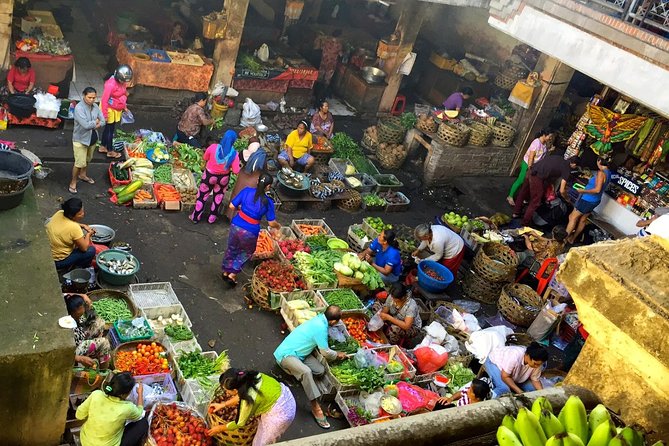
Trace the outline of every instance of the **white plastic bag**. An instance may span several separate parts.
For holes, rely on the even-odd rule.
[[[269,59],[269,48],[267,44],[263,43],[257,51],[257,57],[263,62],[267,62]]]
[[[240,124],[243,127],[248,127],[250,126],[254,127],[262,124],[261,113],[259,106],[250,98],[247,98],[243,105],[243,109]]]
[[[359,399],[363,406],[365,410],[372,414],[379,414],[380,402],[381,398],[384,396],[384,392],[380,391],[377,391],[371,394],[367,394],[366,392],[361,392]]]
[[[121,117],[121,124],[131,124],[135,122],[135,119],[133,114],[131,111],[127,110],[128,111],[123,111]]]
[[[513,330],[505,326],[495,326],[480,330],[471,334],[469,339],[465,344],[466,347],[482,364],[490,353],[494,349],[505,345],[507,336],[513,333]]]
[[[419,345],[415,348],[426,346],[428,346],[431,344],[442,344],[444,341],[447,335],[446,331],[442,324],[436,321],[434,321],[425,328],[426,335]]]
[[[383,327],[384,323],[380,316],[380,314],[382,310],[379,310],[370,320],[368,323],[367,327],[369,331],[374,332],[379,330]]]

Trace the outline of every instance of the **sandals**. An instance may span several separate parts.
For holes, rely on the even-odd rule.
[[[230,288],[232,288],[236,287],[238,283],[237,282],[236,280],[230,277],[225,273],[221,273],[221,277],[225,283],[229,285]]]
[[[68,191],[72,194],[77,194],[78,192],[76,188],[72,188],[71,186],[68,186]]]
[[[118,159],[122,157],[121,153],[108,151],[107,154],[107,158],[116,159]]]
[[[515,207],[515,202],[513,198],[511,197],[507,197],[506,200],[509,205],[513,207],[514,205]]]
[[[92,178],[88,177],[78,177],[78,179],[90,184],[95,184],[95,182]]]
[[[328,429],[331,427],[325,416],[324,416],[321,418],[316,417],[316,415],[312,413],[312,415],[318,426],[324,429]]]
[[[98,152],[101,153],[106,153],[108,152],[107,148],[103,147],[104,146],[99,146],[98,148]]]

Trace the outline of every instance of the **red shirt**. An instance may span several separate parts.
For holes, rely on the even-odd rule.
[[[8,82],[12,85],[17,92],[23,93],[27,90],[29,85],[35,83],[35,73],[33,69],[29,68],[26,73],[22,73],[15,67],[11,67],[8,73],[7,78]]]

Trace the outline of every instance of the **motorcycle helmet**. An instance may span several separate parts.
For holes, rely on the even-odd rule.
[[[117,67],[114,73],[114,78],[119,82],[130,82],[133,76],[133,72],[130,66],[126,65],[121,65]]]

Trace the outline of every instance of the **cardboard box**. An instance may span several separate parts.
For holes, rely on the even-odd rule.
[[[163,201],[161,205],[162,209],[168,211],[181,211],[181,201]]]

